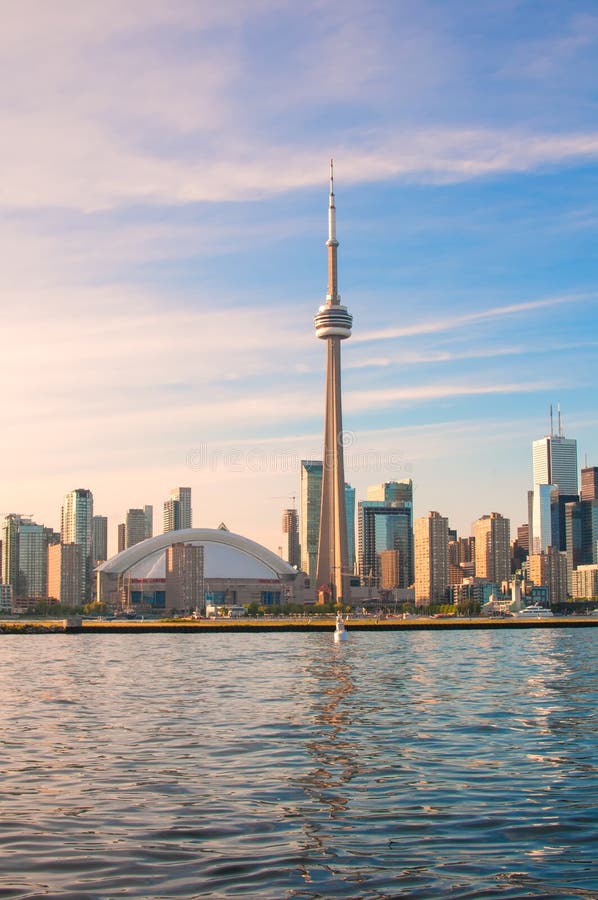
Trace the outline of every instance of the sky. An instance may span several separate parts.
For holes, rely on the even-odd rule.
[[[322,457],[325,344],[315,338],[312,318],[325,297],[329,158],[334,157],[340,292],[354,319],[353,336],[342,344],[346,476],[364,500],[368,484],[412,477],[416,518],[437,509],[465,536],[476,518],[495,510],[511,518],[512,532],[527,519],[527,490],[531,488],[531,442],[549,432],[549,406],[560,404],[564,434],[578,439],[580,464],[598,464],[597,356],[598,338],[598,11],[595,0],[344,0],[292,0],[86,0],[1,0],[0,266],[2,423],[0,514],[19,512],[58,529],[63,495],[78,486],[93,490],[95,513],[109,516],[109,550],[116,551],[116,529],[128,508],[154,504],[156,532],[161,530],[162,504],[176,485],[192,486],[194,526],[227,527],[277,550],[282,543],[281,509],[299,502],[299,460]]]

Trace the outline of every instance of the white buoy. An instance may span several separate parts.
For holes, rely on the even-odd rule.
[[[348,638],[348,634],[346,630],[345,625],[341,613],[339,612],[336,618],[336,626],[334,634],[334,642],[346,641]]]

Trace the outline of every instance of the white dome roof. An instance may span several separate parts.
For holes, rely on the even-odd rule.
[[[96,571],[107,574],[126,574],[135,579],[165,579],[166,548],[176,543],[188,543],[204,546],[204,578],[239,579],[288,580],[296,577],[298,571],[268,549],[244,537],[219,529],[197,529],[193,528],[168,532],[145,540],[121,552],[99,566]]]

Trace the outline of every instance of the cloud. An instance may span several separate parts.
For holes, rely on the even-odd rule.
[[[431,365],[439,363],[450,363],[468,360],[487,359],[515,356],[527,356],[535,354],[550,354],[585,349],[595,349],[598,345],[598,341],[583,341],[547,343],[543,341],[538,345],[529,343],[517,345],[493,347],[486,345],[480,348],[456,351],[427,349],[419,352],[406,351],[401,353],[400,357],[393,358],[387,357],[373,357],[346,361],[343,365],[344,369],[388,368],[392,366]]]
[[[352,337],[353,343],[361,343],[373,341],[393,339],[455,330],[467,325],[530,312],[534,312],[540,309],[563,305],[595,301],[598,297],[596,293],[575,293],[554,296],[526,302],[510,304],[469,313],[419,322],[411,325],[381,329],[374,331],[358,333]]]

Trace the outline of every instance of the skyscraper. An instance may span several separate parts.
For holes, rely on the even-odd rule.
[[[348,568],[353,574],[355,570],[356,555],[355,550],[355,532],[356,490],[350,484],[345,483],[345,502],[346,508],[347,532]]]
[[[146,516],[143,508],[132,508],[127,511],[125,521],[125,548],[131,547],[145,539],[146,533]]]
[[[530,543],[535,553],[544,541],[546,530],[542,533],[542,526],[536,520],[536,513],[540,500],[535,496],[538,491],[537,485],[555,485],[558,489],[558,496],[553,509],[553,525],[554,545],[560,550],[566,550],[566,531],[565,508],[566,503],[578,500],[577,440],[565,438],[562,432],[560,409],[558,416],[558,434],[553,433],[551,406],[551,434],[533,442],[532,452],[533,465],[534,505],[531,521],[532,531]]]
[[[414,578],[413,541],[413,522],[411,505],[394,502],[387,504],[383,501],[371,501],[367,500],[358,502],[359,575],[363,584],[370,587],[376,587],[380,585],[381,569],[380,553],[386,550],[399,550],[399,582],[398,587],[403,588],[411,587]]]
[[[48,565],[48,582],[47,597],[67,606],[75,607],[79,605],[81,594],[81,547],[76,544],[57,544],[47,547]]]
[[[164,502],[163,532],[185,529],[192,527],[191,487],[179,487],[171,490],[170,500]]]
[[[415,589],[415,599],[416,605],[442,602],[449,583],[448,572],[448,519],[437,512],[430,512],[428,516],[417,519],[414,524]]]
[[[587,466],[581,469],[581,495],[580,499],[583,501],[590,500],[598,500],[598,466],[587,467]]]
[[[317,337],[326,341],[326,388],[322,498],[316,574],[316,588],[327,593],[337,602],[348,601],[350,597],[347,539],[346,512],[341,391],[341,341],[351,336],[352,317],[341,303],[338,291],[337,260],[336,217],[332,161],[331,159],[328,224],[328,287],[325,304],[320,306],[314,320]]]
[[[92,567],[91,552],[93,508],[93,496],[91,491],[86,489],[76,489],[66,494],[61,513],[61,543],[66,544],[76,543],[81,547],[81,603],[87,602],[91,594],[91,573]]]
[[[312,587],[315,583],[321,506],[322,476],[323,465],[321,460],[301,460],[301,478],[300,482],[301,500],[300,531],[301,569],[309,575]]]
[[[153,536],[153,505],[145,505],[143,508],[145,520],[145,539]]]
[[[11,585],[14,598],[22,598],[41,599],[45,597],[47,585],[47,562],[46,558],[47,532],[43,525],[36,524],[28,517],[17,514],[10,514],[5,517],[2,527],[2,563],[3,583]]]
[[[99,562],[107,561],[107,517],[95,515],[92,518],[92,562],[94,566]]]
[[[499,585],[510,577],[510,521],[498,513],[493,512],[478,519],[474,524],[475,550],[475,577],[484,578]]]
[[[299,520],[297,510],[293,508],[283,509],[282,520],[282,529],[287,538],[285,552],[285,557],[289,564],[299,568],[301,564],[299,534]]]

